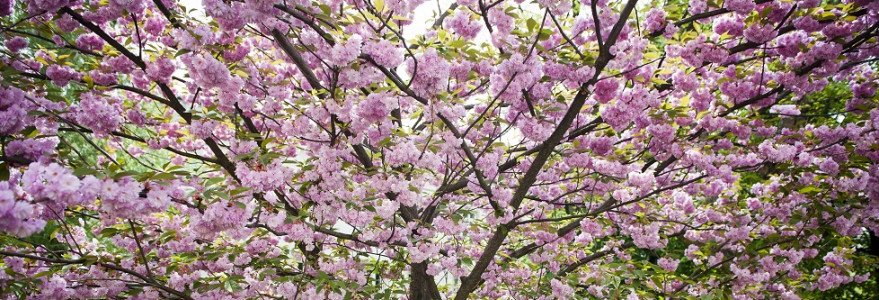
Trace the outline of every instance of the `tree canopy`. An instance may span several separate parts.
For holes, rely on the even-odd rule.
[[[879,219],[879,0],[588,0],[443,0],[201,0],[201,10],[174,0],[0,0],[0,259],[0,296],[26,299],[157,298],[208,299],[580,299],[738,299],[863,298],[876,296]]]

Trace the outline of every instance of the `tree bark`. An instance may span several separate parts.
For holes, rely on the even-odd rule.
[[[431,276],[426,273],[427,269],[426,263],[423,262],[419,263],[414,263],[410,265],[411,279],[409,289],[409,300],[441,300],[442,298],[439,292],[433,276]]]

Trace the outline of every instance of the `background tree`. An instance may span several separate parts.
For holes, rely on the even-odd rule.
[[[13,298],[245,298],[346,299],[359,298],[459,299],[478,298],[726,298],[875,297],[879,188],[879,112],[876,108],[879,1],[736,1],[508,1],[460,0],[448,3],[399,0],[344,1],[202,0],[205,16],[172,0],[24,0],[0,2],[0,73],[0,135],[3,139],[0,172],[0,293]],[[416,19],[416,7],[440,5],[431,20]]]

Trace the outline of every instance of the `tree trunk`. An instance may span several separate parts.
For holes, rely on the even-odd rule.
[[[414,263],[410,265],[411,279],[409,289],[409,300],[441,300],[442,298],[433,277],[426,273],[427,265],[423,263]]]

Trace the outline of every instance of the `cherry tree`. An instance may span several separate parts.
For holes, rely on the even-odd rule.
[[[273,299],[670,298],[798,299],[874,281],[879,249],[879,97],[879,1],[867,0],[591,0],[587,1],[421,0],[202,0],[202,11],[171,0],[1,0],[0,5],[0,136],[2,143],[0,185],[0,293],[9,298],[45,299],[92,298]]]

